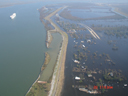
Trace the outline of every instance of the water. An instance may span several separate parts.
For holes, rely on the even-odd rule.
[[[84,10],[79,9],[81,10],[76,9],[78,10],[74,9],[70,9],[71,13],[73,16],[87,19],[88,18],[95,18],[107,16],[112,16],[116,14],[110,12],[109,9],[97,9],[99,8],[95,9],[91,8],[90,11],[85,11],[88,9]],[[76,15],[76,13],[77,13],[77,14]]]
[[[128,62],[127,58],[128,54],[128,50],[127,52],[128,47],[127,42],[128,44],[128,39],[113,38],[109,37],[109,39],[104,33],[103,36],[101,39],[102,40],[96,40],[97,44],[95,45],[90,45],[85,42],[84,45],[90,50],[91,54],[92,54],[97,51],[99,55],[100,54],[105,53],[110,55],[111,59],[117,64],[114,66],[107,66],[103,64],[102,66],[99,65],[101,61],[100,60],[94,65],[91,63],[92,61],[93,60],[88,58],[88,62],[87,60],[84,66],[88,66],[89,70],[91,68],[97,68],[102,69],[106,68],[106,69],[110,68],[115,69],[120,69],[122,70],[124,75],[128,78],[127,74],[128,72],[127,70],[128,66],[127,64]],[[79,91],[78,89],[72,88],[72,84],[73,86],[75,83],[75,79],[74,81],[73,76],[72,67],[75,65],[73,64],[77,65],[72,61],[73,57],[73,53],[77,51],[79,49],[75,49],[74,46],[75,45],[74,42],[73,37],[72,39],[69,35],[69,41],[67,51],[65,66],[66,67],[65,71],[65,75],[64,88],[62,94],[62,96],[91,96],[93,96],[84,92]],[[113,95],[120,96],[127,96],[128,92],[127,93],[128,88],[127,87],[123,88],[123,85],[125,83],[127,84],[128,83],[128,79],[127,81],[123,82],[122,86],[121,84],[118,89],[117,84],[114,87],[114,89],[110,90],[103,95],[97,95],[100,96],[115,96]],[[112,48],[113,44],[110,45],[108,44],[107,43],[108,40],[117,40],[118,43],[116,44],[118,47],[119,48],[118,51],[113,51]],[[76,41],[79,42],[78,46],[80,43],[81,39]],[[89,54],[88,57],[90,57]],[[81,61],[84,62],[86,61]]]
[[[4,8],[0,8],[0,47],[1,45],[0,50],[0,96],[21,96],[25,95],[28,90],[32,84],[37,78],[39,73],[40,73],[40,69],[44,61],[44,52],[46,51],[45,42],[46,36],[46,32],[42,23],[40,22],[39,17],[40,16],[38,10],[37,12],[37,8],[40,8],[45,4],[41,3],[34,3],[36,4],[31,4],[17,5]],[[13,20],[12,20],[8,17],[15,12],[16,12],[17,15],[15,19]]]
[[[128,74],[127,76],[128,70],[127,72],[128,64],[127,66],[128,62],[127,58],[128,56],[128,50],[127,52],[128,46],[128,39],[124,39],[122,36],[122,38],[118,38],[110,36],[109,37],[107,36],[102,32],[101,33],[96,31],[96,32],[101,38],[101,40],[96,40],[96,45],[90,45],[85,41],[84,45],[89,49],[91,54],[92,54],[97,51],[98,51],[98,54],[100,54],[104,53],[109,54],[111,58],[116,64],[115,66],[111,66],[105,65],[100,66],[101,61],[99,59],[97,60],[95,65],[92,64],[92,59],[89,59],[92,56],[88,55],[88,60],[89,61],[82,61],[82,63],[85,62],[85,65],[82,66],[88,66],[89,69],[95,68],[104,69],[104,68],[109,69],[107,68],[114,69],[121,69],[124,76],[125,74],[126,78],[128,78]],[[74,39],[69,36],[69,41],[67,49],[66,59],[65,64],[65,77],[64,86],[62,94],[62,96],[93,96],[84,92],[79,91],[77,88],[72,88],[72,85],[76,85],[74,84],[78,85],[78,83],[76,84],[76,82],[73,77],[76,75],[76,74],[72,72],[72,69],[75,64],[72,59],[74,59],[73,54],[76,53],[77,50],[81,48],[74,49]],[[101,24],[104,26],[115,26],[119,25],[119,26],[123,25],[127,26],[128,22],[127,23],[127,19],[121,19],[117,20],[111,19],[107,19],[109,20],[87,20],[84,22],[81,21],[81,23],[83,23],[86,25],[91,26],[92,24],[97,25]],[[123,87],[123,84],[128,84],[128,80],[126,80],[126,81],[120,84],[119,83],[119,87],[117,86],[117,82],[114,83],[114,89],[110,90],[104,94],[98,95],[96,96],[127,96],[128,92],[127,93],[128,87]],[[116,46],[118,47],[118,51],[113,51],[112,48],[113,44],[110,45],[108,44],[107,43],[108,40],[115,40],[117,41]],[[87,33],[89,32],[85,31],[80,33],[84,36],[86,35],[84,34],[89,34]],[[76,40],[76,42],[79,42],[78,46],[79,44],[80,46],[80,41],[82,41],[85,39],[82,40],[78,39],[80,40]],[[82,14],[90,16],[90,14],[85,14],[81,12]],[[94,13],[98,11],[97,10],[93,10]],[[71,22],[76,23],[78,23],[74,21],[75,22],[71,21]],[[79,15],[77,14],[76,14],[77,16]],[[93,16],[92,13],[91,16]],[[88,82],[83,82],[86,83]],[[69,19],[68,21],[70,21]],[[83,50],[82,52],[84,52]],[[65,20],[66,22],[66,19]]]
[[[44,81],[48,81],[51,76],[52,76],[55,64],[56,64],[57,59],[60,49],[62,41],[62,37],[60,33],[52,33],[53,39],[50,45],[48,51],[49,56],[50,54],[50,60],[47,66],[40,74],[40,79],[38,80]]]

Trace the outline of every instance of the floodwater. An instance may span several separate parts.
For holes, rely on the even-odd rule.
[[[109,8],[107,9],[91,8],[89,9],[81,9],[83,10],[79,9],[75,10],[77,9],[72,9],[68,10],[72,12],[70,13],[74,16],[86,19],[89,18],[95,18],[107,16],[111,16],[115,15],[115,14],[109,11]],[[77,13],[77,14],[76,15],[76,13]]]
[[[88,49],[92,55],[88,55],[88,61],[83,61],[82,59],[81,64],[84,62],[85,62],[85,65],[82,66],[88,66],[89,69],[97,68],[102,70],[106,68],[107,69],[115,69],[119,70],[120,69],[122,70],[122,74],[127,78],[128,78],[128,74],[127,76],[128,70],[128,58],[127,60],[128,54],[128,39],[123,38],[119,38],[111,36],[108,36],[106,35],[102,32],[97,32],[96,30],[96,33],[100,36],[101,40],[95,40],[96,44],[88,44],[84,39],[80,39],[76,40],[75,41],[79,43],[77,44],[80,45],[80,42],[83,41],[85,42],[83,43]],[[77,88],[72,88],[72,85],[75,85],[76,83],[75,79],[73,78],[78,75],[72,72],[72,70],[73,66],[76,65],[73,61],[74,57],[73,54],[79,49],[74,48],[75,42],[74,44],[74,40],[74,39],[69,36],[69,41],[67,49],[66,59],[65,68],[65,77],[64,86],[62,94],[62,96],[93,96],[84,92],[79,91]],[[101,25],[103,26],[119,26],[123,25],[128,26],[127,19],[123,19],[115,20],[109,19],[107,20],[91,20],[83,21],[79,22],[82,23],[90,27],[91,27],[92,24],[97,25],[103,24]],[[123,83],[124,84],[128,84],[128,80],[125,81],[119,84],[115,83],[113,83],[113,89],[109,90],[103,94],[96,96],[127,96],[128,92],[128,87],[124,87]],[[96,64],[94,65],[93,66],[91,57],[92,56],[95,51],[96,53],[96,50],[98,54],[100,54],[104,53],[109,54],[110,58],[117,64],[114,66],[111,65],[111,66],[103,64],[104,65],[100,66],[100,62],[103,60],[98,59],[97,61],[96,59]],[[110,45],[106,42],[109,40],[113,40],[117,42],[115,43],[118,48],[119,49],[115,51],[111,49],[114,43]],[[80,33],[84,36],[87,34],[89,34],[88,29],[87,31],[81,32]],[[69,20],[71,24],[72,22],[75,23],[75,20],[74,22]],[[64,19],[62,20],[69,21],[65,19]],[[86,84],[86,83],[87,82],[83,83]],[[77,21],[76,23],[78,23]],[[84,52],[83,50],[82,52]]]
[[[128,46],[128,39],[126,39],[114,38],[105,36],[105,34],[102,34],[101,40],[96,40],[96,46],[95,44],[91,45],[89,44],[85,41],[84,45],[87,47],[91,54],[92,54],[97,51],[99,55],[100,54],[104,53],[109,54],[110,58],[117,64],[114,66],[109,66],[104,64],[104,62],[102,66],[100,66],[100,64],[101,60],[96,60],[96,64],[94,65],[93,66],[91,56],[88,56],[88,61],[82,61],[81,60],[81,64],[85,62],[85,65],[82,66],[88,66],[89,69],[97,68],[102,69],[109,69],[107,68],[114,69],[121,69],[123,71],[123,75],[125,75],[128,79],[128,74],[127,76],[128,70],[127,71],[128,65],[128,59],[127,61],[128,54],[128,50],[127,52]],[[84,92],[82,92],[77,89],[72,88],[72,85],[76,85],[75,84],[74,76],[76,76],[72,71],[73,66],[76,65],[73,61],[72,59],[74,59],[73,54],[74,53],[78,50],[74,48],[74,40],[69,35],[69,41],[67,51],[65,67],[65,77],[64,88],[62,94],[62,96],[91,96],[91,95]],[[127,87],[123,88],[123,85],[124,83],[128,84],[128,81],[124,81],[123,84],[119,86],[119,89],[117,85],[113,87],[115,88],[114,89],[107,91],[109,92],[104,93],[104,95],[105,96],[115,96],[113,95],[122,96],[127,96],[128,92],[127,93],[128,88]],[[106,44],[108,40],[117,40],[117,45],[119,49],[118,51],[113,51],[112,48],[113,45]],[[76,42],[79,42],[79,45],[81,40],[76,40]],[[99,96],[103,96],[103,95],[99,95]],[[83,50],[82,52],[84,52]]]

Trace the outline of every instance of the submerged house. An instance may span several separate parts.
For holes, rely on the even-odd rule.
[[[84,49],[85,47],[85,45],[81,45],[83,46]]]
[[[87,40],[87,43],[91,43],[91,40]]]
[[[43,9],[44,10],[48,11],[47,10],[49,9],[44,6]]]
[[[113,73],[111,71],[110,76],[113,76]]]
[[[90,74],[88,74],[88,77],[92,77],[92,75]]]
[[[75,79],[77,80],[81,80],[79,79],[81,78],[76,76]]]
[[[84,41],[81,41],[81,43],[84,43]]]
[[[79,64],[80,62],[78,60],[74,60],[74,62]]]
[[[67,32],[70,33],[76,33],[76,30],[75,29],[71,29]]]

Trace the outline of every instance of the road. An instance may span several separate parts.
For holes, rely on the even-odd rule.
[[[85,25],[81,23],[78,23],[82,26],[84,26],[87,30],[88,28],[88,31],[92,34],[94,38],[99,39],[101,38],[97,35],[97,33],[96,32],[86,25]]]

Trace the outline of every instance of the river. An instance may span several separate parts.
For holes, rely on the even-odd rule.
[[[45,4],[38,2],[40,3],[27,4],[21,5],[17,5],[4,8],[0,8],[0,47],[0,96],[24,96],[33,83],[37,78],[40,72],[40,69],[44,61],[45,56],[44,55],[46,54],[44,54],[47,49],[45,46],[46,32],[42,22],[40,22],[38,9],[45,5]],[[14,12],[17,14],[16,18],[12,21],[9,16]]]

